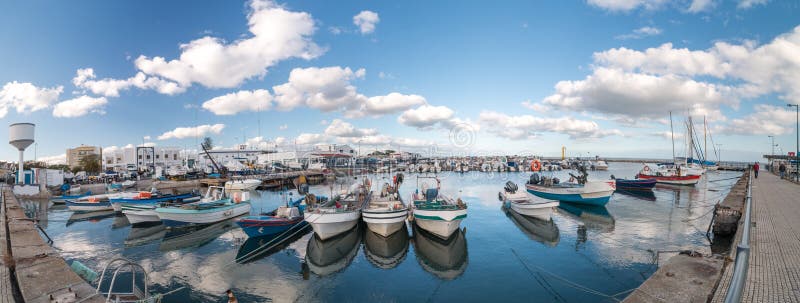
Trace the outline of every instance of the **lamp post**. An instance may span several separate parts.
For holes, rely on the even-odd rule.
[[[768,136],[771,140],[771,152],[770,156],[774,158],[775,152],[774,135],[769,135]],[[769,170],[772,171],[773,171],[772,166],[773,168],[773,159],[771,158],[769,158]]]
[[[796,110],[796,139],[795,162],[795,177],[796,181],[800,181],[800,170],[797,168],[800,167],[798,160],[798,152],[800,152],[800,104],[787,104],[787,107],[794,107]]]

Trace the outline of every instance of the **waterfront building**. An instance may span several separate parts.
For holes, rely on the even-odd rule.
[[[83,158],[90,155],[96,155],[101,159],[102,152],[102,148],[93,146],[82,145],[76,148],[66,149],[66,163],[70,168],[74,168],[80,166],[80,163]]]
[[[136,147],[130,146],[120,148],[108,151],[103,153],[103,165],[105,170],[109,170],[121,172],[126,171],[154,171],[155,167],[166,168],[176,166],[186,166],[185,155],[181,148],[168,146],[163,147],[157,146],[140,146]]]

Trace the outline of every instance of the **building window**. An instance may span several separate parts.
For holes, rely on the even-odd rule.
[[[141,160],[142,159],[142,155],[138,155],[138,159]]]
[[[178,156],[179,155],[175,154],[173,156],[173,160],[177,160]]]
[[[157,158],[155,159],[159,159],[160,155],[156,155],[155,157]]]
[[[146,158],[148,160],[152,159],[151,158],[151,155],[147,155]]]

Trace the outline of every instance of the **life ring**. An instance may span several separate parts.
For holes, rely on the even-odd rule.
[[[541,170],[542,166],[541,161],[537,159],[532,162],[530,167],[532,171],[537,172]]]
[[[649,173],[651,169],[650,168],[649,166],[644,166],[643,170],[642,171],[646,173]]]

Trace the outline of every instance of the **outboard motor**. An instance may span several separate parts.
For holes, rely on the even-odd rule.
[[[559,184],[560,182],[560,180],[556,177],[554,177],[552,181],[554,185],[555,184]]]
[[[518,189],[517,185],[513,182],[511,181],[506,182],[506,183],[504,188],[506,192],[513,193],[511,194],[516,193],[516,192]]]
[[[297,188],[298,194],[303,195],[307,194],[309,189],[309,185],[306,183],[301,183]]]
[[[537,184],[541,181],[540,177],[538,173],[534,173],[530,176],[529,183],[530,184]]]

